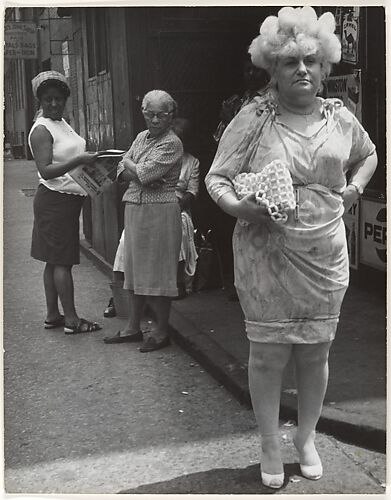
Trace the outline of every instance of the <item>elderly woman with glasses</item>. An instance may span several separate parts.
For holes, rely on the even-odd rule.
[[[315,9],[284,7],[274,16],[266,18],[260,28],[260,34],[252,43],[249,50],[254,64],[267,70],[271,76],[271,90],[269,94],[258,98],[241,110],[223,134],[214,162],[206,179],[209,193],[221,208],[239,220],[234,230],[235,284],[245,317],[246,333],[250,341],[249,384],[253,407],[261,435],[261,477],[264,484],[273,488],[281,488],[285,482],[279,437],[279,411],[282,376],[289,359],[294,359],[298,396],[298,426],[294,441],[298,452],[301,471],[304,477],[317,481],[323,474],[322,462],[315,446],[315,429],[321,413],[328,380],[328,355],[337,327],[342,301],[348,285],[349,267],[346,238],[342,216],[358,198],[374,173],[377,163],[375,146],[355,116],[337,99],[322,99],[318,94],[323,81],[329,74],[332,63],[337,63],[341,56],[341,46],[336,34],[334,17],[329,11],[318,18]]]
[[[145,95],[142,102],[142,112],[147,126],[146,130],[138,134],[119,166],[118,179],[130,183],[123,197],[125,203],[124,254],[124,289],[129,290],[129,320],[125,329],[113,336],[105,339],[106,344],[143,341],[140,351],[147,352],[159,349],[169,345],[168,321],[172,297],[177,296],[177,268],[182,236],[181,214],[175,191],[180,173],[183,148],[181,141],[171,129],[172,122],[177,110],[177,103],[167,92],[160,90],[152,90]],[[144,339],[140,327],[143,312],[147,301],[156,314],[157,328]]]

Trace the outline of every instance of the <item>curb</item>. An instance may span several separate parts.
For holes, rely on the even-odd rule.
[[[173,301],[170,317],[171,335],[176,344],[189,354],[242,404],[251,409],[251,400],[248,385],[247,367],[239,363],[232,355],[227,352],[216,342],[189,320],[175,308],[175,301]],[[349,416],[341,419],[341,413],[325,406],[317,426],[317,430],[329,434],[342,441],[382,453],[386,453],[386,431],[363,424],[356,424],[349,421]],[[86,240],[80,240],[80,247],[83,254],[104,274],[111,278],[112,266],[96,252]],[[280,419],[297,421],[297,409],[296,398],[283,393],[281,398]]]

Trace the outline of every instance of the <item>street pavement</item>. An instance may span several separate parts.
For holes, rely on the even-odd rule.
[[[76,302],[81,316],[100,321],[104,328],[99,332],[73,336],[64,335],[61,330],[43,330],[45,308],[42,277],[43,264],[29,258],[32,218],[32,197],[23,195],[22,188],[33,191],[37,183],[34,162],[6,160],[4,191],[4,424],[5,486],[7,493],[30,494],[101,494],[124,493],[133,494],[269,494],[275,492],[262,486],[259,477],[259,439],[252,412],[208,372],[199,353],[191,356],[180,347],[179,321],[174,325],[176,342],[166,349],[146,354],[139,353],[137,344],[105,345],[102,338],[122,328],[125,319],[102,319],[102,313],[110,293],[107,277],[82,254],[81,263],[75,270]],[[330,435],[319,433],[317,442],[325,470],[324,478],[315,482],[304,479],[300,474],[292,439],[295,422],[282,418],[280,431],[287,481],[278,494],[385,494],[385,454],[341,441]],[[197,296],[176,303],[174,314],[185,324],[183,308]],[[204,304],[204,313],[195,324],[202,329],[210,310]]]

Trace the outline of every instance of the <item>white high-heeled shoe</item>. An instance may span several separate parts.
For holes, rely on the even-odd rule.
[[[283,486],[284,482],[284,473],[276,474],[270,474],[266,473],[261,470],[261,475],[262,483],[266,486],[275,489],[279,489]]]
[[[260,468],[262,483],[269,488],[278,489],[282,487],[284,483],[284,472],[276,474],[270,474],[262,471],[262,456],[261,461]],[[268,438],[274,438],[279,440],[279,433],[271,433],[269,434],[262,434],[261,439],[262,441]],[[263,447],[263,441],[262,444]],[[262,451],[263,454],[263,448]]]
[[[323,473],[323,467],[321,462],[317,463],[319,464],[311,465],[304,465],[300,464],[300,467],[302,475],[306,478],[312,480],[318,480],[322,477]]]
[[[312,465],[305,465],[300,463],[300,469],[303,476],[308,479],[313,480],[318,480],[322,477],[323,473],[323,467],[321,462],[319,458],[319,463]],[[297,445],[295,441],[295,439],[293,439],[294,444],[297,450],[300,452]]]

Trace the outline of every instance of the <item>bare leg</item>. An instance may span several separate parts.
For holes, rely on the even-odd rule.
[[[315,429],[321,413],[328,382],[328,359],[331,342],[330,343],[294,345],[293,352],[296,368],[296,374],[298,393],[298,427],[294,442],[300,454],[300,464],[306,466],[316,465],[320,463],[320,459],[315,447]]]
[[[58,305],[58,294],[56,286],[54,280],[54,265],[47,263],[45,267],[43,277],[45,293],[47,308],[47,315],[46,320],[50,322],[57,320],[60,316]]]
[[[79,318],[75,310],[74,297],[74,287],[72,273],[72,266],[65,266],[55,265],[53,274],[55,286],[62,305],[65,317],[65,324],[69,326],[74,326],[78,324]]]
[[[125,328],[121,333],[121,335],[128,335],[139,332],[141,328],[141,321],[143,317],[146,301],[146,297],[141,295],[134,295],[133,291],[129,291],[129,317],[128,322]]]
[[[113,281],[116,282],[123,282],[124,280],[124,273],[120,271],[113,271]]]
[[[157,320],[157,332],[153,335],[158,343],[169,335],[169,319],[171,304],[171,297],[161,296],[149,296],[148,299],[155,312]]]
[[[268,474],[279,474],[283,472],[283,466],[281,456],[279,440],[279,415],[281,391],[282,379],[284,369],[288,362],[292,351],[292,346],[287,344],[270,344],[250,342],[249,373],[249,386],[253,408],[260,432],[262,440],[262,456],[261,461],[262,467],[262,471]]]

